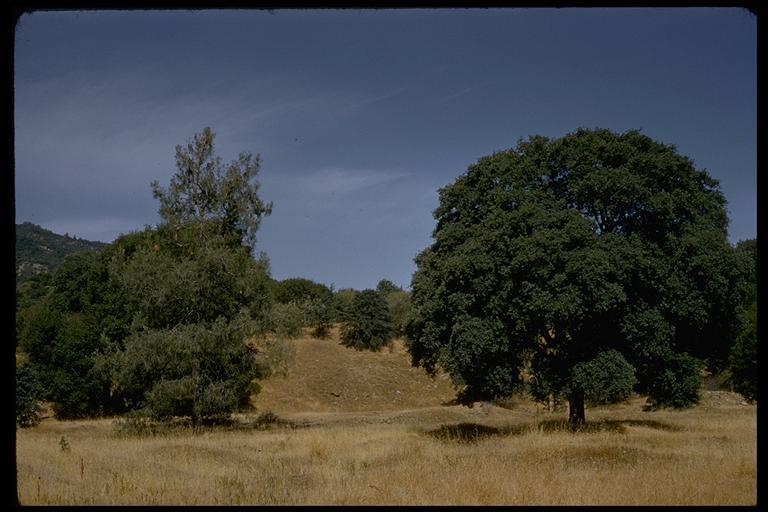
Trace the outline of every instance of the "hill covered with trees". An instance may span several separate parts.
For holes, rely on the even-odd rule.
[[[99,252],[106,244],[102,242],[85,240],[69,236],[69,234],[61,235],[29,222],[16,225],[16,276],[17,284],[37,274],[52,272],[61,264],[67,255],[77,252],[84,251]]]

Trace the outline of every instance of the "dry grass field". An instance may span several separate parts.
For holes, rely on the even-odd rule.
[[[706,391],[699,406],[685,411],[643,411],[644,399],[637,397],[623,404],[587,410],[587,428],[573,433],[564,426],[565,413],[548,413],[521,399],[504,408],[489,403],[470,408],[446,404],[453,395],[446,379],[431,380],[410,366],[401,346],[375,354],[357,352],[337,346],[334,340],[297,339],[297,363],[289,376],[265,382],[253,414],[239,416],[239,426],[196,432],[180,430],[152,437],[117,436],[111,419],[62,422],[48,418],[35,428],[16,430],[18,498],[22,504],[391,504],[575,504],[708,505],[756,503],[756,407],[743,405],[736,394]],[[286,422],[256,428],[248,422],[267,409]]]

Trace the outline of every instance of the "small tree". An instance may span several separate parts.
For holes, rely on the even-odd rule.
[[[342,345],[360,350],[369,350],[376,351],[390,342],[394,332],[390,313],[387,304],[378,292],[369,289],[363,291],[356,295],[349,311],[349,316],[345,319],[341,331]]]
[[[260,376],[254,351],[245,342],[247,321],[240,319],[229,322],[222,317],[210,324],[180,325],[173,329],[150,330],[134,334],[126,340],[126,348],[118,355],[116,378],[118,390],[130,403],[131,407],[157,420],[166,420],[175,416],[191,418],[194,424],[214,421],[227,417],[232,411],[247,405],[253,389],[252,381]]]
[[[730,383],[733,389],[740,394],[748,401],[754,401],[757,397],[757,275],[757,239],[740,241],[735,247],[734,251],[737,257],[745,291],[743,326],[732,347],[729,357]]]
[[[391,281],[387,279],[382,279],[377,283],[376,291],[380,293],[384,296],[397,291],[402,291],[401,288],[396,285]]]
[[[262,217],[271,213],[272,204],[263,202],[258,195],[260,184],[256,179],[260,166],[260,156],[246,152],[240,153],[239,157],[225,166],[220,157],[216,155],[214,145],[215,134],[207,126],[201,134],[196,134],[186,146],[176,145],[176,171],[167,190],[161,187],[156,180],[151,183],[153,194],[160,202],[160,215],[169,224],[212,221],[233,232],[250,248],[256,244],[256,234]]]
[[[292,338],[296,338],[302,335],[302,329],[305,324],[305,315],[301,306],[295,302],[287,303],[273,303],[271,309],[269,325],[271,330],[279,337]]]
[[[406,320],[411,304],[410,295],[408,292],[401,290],[396,290],[385,295],[385,299],[389,308],[392,319],[395,335],[402,336],[405,334],[405,326]]]
[[[335,315],[332,300],[324,300],[316,297],[307,299],[300,305],[304,313],[305,324],[312,328],[312,335],[318,338],[326,338],[330,333],[331,326]]]
[[[38,424],[41,419],[43,389],[38,379],[37,374],[33,367],[29,363],[24,363],[16,367],[16,424],[23,428],[30,427]]]
[[[355,298],[360,292],[352,288],[344,288],[335,292],[333,296],[333,302],[335,314],[335,321],[342,322],[348,317],[351,311]]]
[[[732,348],[729,361],[731,375],[729,380],[735,391],[739,393],[748,401],[753,402],[757,397],[757,368],[758,364],[757,355],[757,312],[755,301],[746,313],[746,325],[737,338]]]
[[[272,292],[274,301],[280,303],[287,303],[291,302],[300,303],[304,302],[308,300],[317,299],[323,302],[331,302],[333,293],[326,285],[304,278],[291,278],[281,281],[277,281],[272,284]]]

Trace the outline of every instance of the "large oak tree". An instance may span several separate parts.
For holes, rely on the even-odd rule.
[[[433,243],[416,257],[417,269],[412,279],[412,307],[407,329],[407,345],[414,363],[433,373],[443,367],[461,388],[460,396],[465,402],[507,396],[527,385],[536,398],[567,397],[570,422],[584,422],[584,404],[624,396],[633,389],[647,395],[654,406],[687,406],[698,400],[698,370],[706,363],[712,370],[722,367],[739,324],[737,312],[741,301],[733,250],[727,242],[725,200],[715,180],[668,144],[659,143],[635,130],[619,134],[603,129],[580,129],[557,140],[535,135],[514,148],[482,158],[451,184],[440,189]],[[597,396],[610,387],[612,395]]]

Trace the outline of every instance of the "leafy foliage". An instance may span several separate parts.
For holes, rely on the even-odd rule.
[[[396,285],[391,281],[387,279],[382,279],[377,283],[376,291],[380,293],[385,296],[393,292],[402,291],[401,288]]]
[[[16,393],[15,398],[16,420],[17,425],[23,428],[34,426],[40,422],[41,418],[43,390],[35,370],[30,364],[25,363],[16,367]]]
[[[243,307],[249,308],[253,318],[266,320],[269,305],[268,288],[268,263],[263,259],[253,261],[247,249],[235,240],[217,234],[211,224],[201,229],[210,229],[202,244],[198,237],[201,227],[195,224],[172,227],[168,225],[145,231],[143,241],[125,256],[117,255],[112,261],[121,287],[128,292],[125,299],[147,328],[172,327],[178,323],[210,322],[221,316],[231,318]]]
[[[212,219],[224,229],[235,232],[247,246],[252,247],[256,242],[256,232],[263,216],[271,214],[272,204],[263,202],[258,195],[260,184],[256,179],[261,163],[260,157],[247,152],[240,153],[239,157],[225,166],[220,157],[216,155],[214,145],[215,134],[207,126],[201,134],[196,134],[186,146],[176,145],[176,171],[167,190],[161,187],[157,181],[152,182],[153,195],[160,201],[160,215],[168,224],[184,224],[193,221],[205,222]]]
[[[730,356],[731,383],[735,391],[739,393],[748,401],[754,401],[757,397],[758,360],[757,355],[757,320],[756,303],[753,303],[746,316],[746,326],[737,338],[732,348]]]
[[[17,313],[17,341],[39,374],[45,397],[52,400],[56,417],[65,418],[131,410],[159,419],[179,415],[191,417],[194,422],[213,421],[246,404],[260,371],[244,337],[265,332],[271,307],[269,265],[263,254],[254,260],[251,247],[261,216],[270,212],[257,196],[258,183],[252,182],[259,163],[244,155],[224,170],[218,158],[213,156],[212,135],[207,129],[185,150],[177,147],[178,170],[167,192],[154,185],[166,223],[122,236],[96,254],[80,253],[70,255],[36,293],[41,297]]]
[[[341,343],[345,346],[361,350],[369,350],[376,351],[391,341],[394,331],[391,318],[387,304],[380,294],[373,290],[363,290],[355,296],[348,315],[341,329]]]
[[[396,290],[385,295],[385,300],[388,306],[392,320],[394,332],[396,336],[403,336],[405,332],[405,325],[411,302],[409,293],[401,290]]]
[[[289,341],[278,337],[266,340],[266,349],[256,355],[258,374],[265,378],[275,375],[287,377],[296,357],[296,350],[294,345]]]
[[[355,298],[360,292],[357,290],[350,288],[344,288],[336,291],[333,296],[333,305],[335,313],[335,320],[340,322],[349,317]]]
[[[163,420],[176,416],[190,416],[195,424],[220,419],[239,407],[247,405],[252,390],[251,381],[258,376],[255,354],[243,340],[250,332],[245,328],[249,323],[241,318],[231,322],[221,317],[210,324],[200,323],[180,325],[172,329],[149,330],[135,333],[126,340],[124,350],[118,355],[115,378],[119,391],[129,402],[132,409],[143,409],[152,419]]]
[[[104,411],[111,406],[108,377],[100,373],[94,365],[97,356],[106,346],[106,340],[99,334],[96,317],[90,313],[68,311],[65,306],[66,300],[52,294],[17,314],[17,338],[19,346],[28,354],[30,363],[35,369],[43,389],[43,397],[52,401],[55,415],[60,418],[74,418]]]
[[[275,332],[285,337],[297,337],[301,332],[301,327],[307,326],[312,328],[314,336],[322,338],[329,334],[331,325],[336,316],[333,291],[323,284],[303,278],[290,278],[282,281],[275,281],[271,283],[272,297],[276,304],[273,308],[273,323]]]
[[[725,201],[716,181],[668,145],[658,143],[634,130],[619,135],[604,129],[580,129],[557,140],[535,135],[513,149],[482,158],[451,185],[441,189],[433,244],[416,257],[417,270],[412,279],[412,305],[406,330],[412,361],[432,373],[442,366],[462,388],[461,398],[466,401],[507,396],[522,387],[525,370],[553,393],[568,397],[575,408],[584,392],[572,371],[582,363],[596,375],[596,364],[609,363],[597,355],[614,350],[636,369],[637,387],[658,403],[680,406],[693,404],[698,396],[687,387],[695,372],[694,356],[705,360],[711,368],[722,365],[738,327],[737,310],[741,297],[733,253],[727,241]]]
[[[670,355],[653,375],[653,379],[646,385],[650,399],[648,404],[653,408],[668,406],[678,408],[686,407],[698,401],[700,383],[699,372],[703,366],[702,362],[686,353]]]
[[[16,289],[16,311],[22,310],[30,306],[49,292],[51,273],[40,273],[22,281],[17,280]]]
[[[312,328],[312,335],[318,338],[325,338],[329,336],[331,327],[335,316],[335,312],[332,297],[329,297],[324,300],[316,297],[305,300],[301,305],[304,315],[304,323],[308,326]]]
[[[741,394],[747,401],[754,401],[757,397],[757,344],[757,239],[740,241],[734,249],[738,259],[738,268],[743,278],[745,290],[743,326],[731,349],[729,356],[730,383],[735,391]]]
[[[331,302],[333,293],[326,285],[303,278],[291,278],[281,281],[275,281],[272,286],[273,301],[285,304],[291,302],[302,303],[308,300],[316,299],[322,302]]]
[[[583,390],[587,402],[593,404],[605,404],[618,402],[627,399],[632,392],[636,383],[635,370],[617,350],[609,350],[599,353],[592,361],[579,363],[573,367],[571,381],[574,386]]]
[[[303,327],[305,323],[305,315],[301,306],[295,302],[287,303],[273,303],[270,315],[270,323],[271,329],[278,337],[295,338],[301,336]]]

